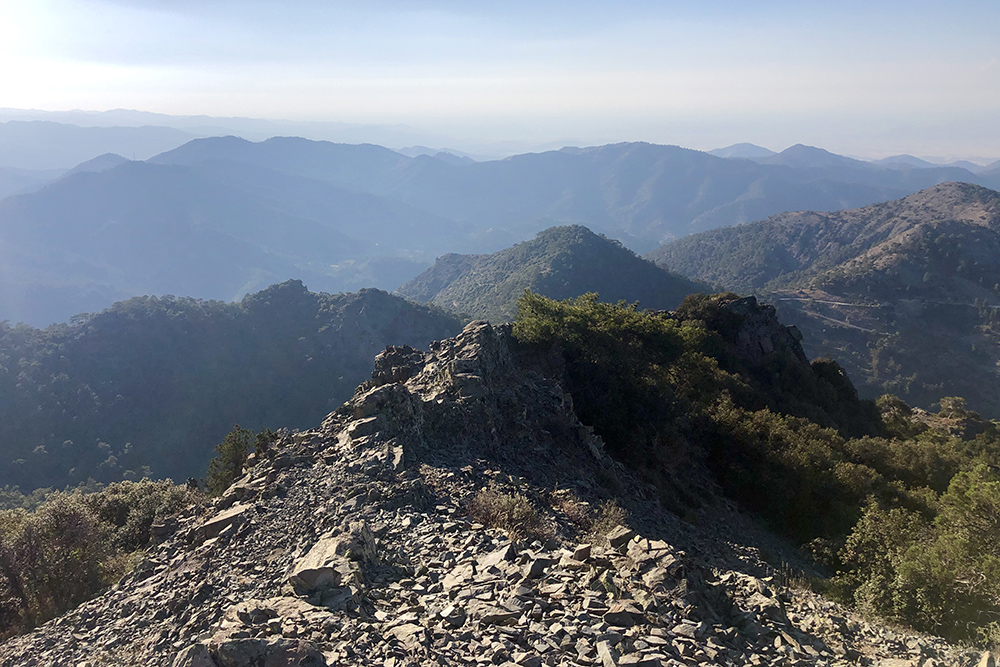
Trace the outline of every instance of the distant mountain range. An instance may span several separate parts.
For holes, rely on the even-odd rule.
[[[604,302],[637,302],[641,308],[674,309],[689,293],[706,291],[708,286],[661,269],[651,262],[641,259],[617,242],[596,234],[581,225],[545,229],[533,239],[489,255],[444,255],[432,267],[398,289],[396,293],[413,301],[432,304],[477,318],[500,322],[512,320],[517,311],[517,301],[526,288],[547,297],[561,300],[590,292],[597,292]]]
[[[70,124],[39,120],[27,121],[12,120],[0,123],[0,167],[12,167],[31,170],[64,170],[102,154],[112,152],[131,158],[143,160],[186,143],[199,135],[172,128],[152,126],[136,127],[82,127]]]
[[[803,343],[809,355],[829,354],[839,361],[866,394],[895,393],[911,403],[926,407],[945,396],[963,396],[971,407],[991,417],[1000,417],[1000,292],[1000,192],[969,184],[944,183],[895,201],[834,213],[806,212],[781,214],[753,224],[713,230],[673,242],[646,256],[661,265],[729,290],[759,295],[778,304],[782,320],[798,326],[805,336]]]
[[[310,139],[349,143],[373,142],[389,146],[411,146],[415,144],[444,146],[449,144],[449,139],[421,129],[401,124],[363,124],[332,121],[301,121],[244,117],[222,117],[202,115],[188,116],[174,115],[123,109],[103,111],[47,111],[0,108],[0,121],[44,122],[88,128],[146,128],[178,130],[188,134],[188,138],[236,135],[252,141],[260,141],[277,136],[302,136]],[[91,155],[117,150],[110,145]]]
[[[395,199],[444,218],[482,228],[501,228],[516,237],[536,233],[544,222],[574,222],[612,236],[637,249],[650,249],[664,241],[725,224],[743,222],[786,210],[817,209],[835,210],[900,196],[940,182],[958,179],[976,183],[977,176],[965,170],[945,167],[911,170],[886,169],[814,148],[797,146],[765,159],[768,164],[722,158],[683,148],[640,143],[621,144],[520,155],[502,160],[461,164],[424,155],[412,158],[372,145],[348,146],[280,137],[256,144],[232,138],[196,140],[153,159],[157,163],[192,166],[221,161],[256,167],[323,181]]]
[[[406,155],[370,144],[352,145],[279,137],[256,143],[233,137],[194,140],[140,163],[121,153],[95,157],[48,186],[0,201],[0,318],[43,325],[138,294],[186,294],[201,298],[233,299],[282,279],[301,278],[323,291],[355,290],[367,286],[392,289],[409,280],[445,253],[492,253],[557,224],[581,224],[641,252],[694,232],[755,220],[787,210],[839,210],[899,197],[943,181],[960,180],[1000,188],[1000,171],[973,172],[953,167],[889,169],[801,145],[755,160],[723,158],[678,147],[636,143],[559,150],[480,162],[450,153]]]
[[[104,172],[119,166],[130,161],[129,159],[115,153],[106,153],[79,164],[62,174],[63,177],[78,173],[89,172]]]
[[[0,167],[0,200],[8,196],[32,191],[58,178],[64,174],[64,170],[32,170],[7,167]]]
[[[987,165],[982,165],[971,162],[967,160],[961,160],[942,165],[909,155],[900,155],[892,156],[879,160],[871,161],[876,165],[899,169],[930,168],[941,166],[955,167],[965,169],[973,173],[980,173],[988,171],[1000,166],[1000,162]]]
[[[193,294],[203,298],[230,300],[293,276],[308,280],[319,289],[335,292],[373,285],[396,286],[426,266],[406,258],[406,252],[430,252],[461,227],[393,200],[259,170],[224,170],[214,179],[207,170],[130,161],[106,171],[81,170],[32,194],[0,200],[0,302],[0,318],[39,324],[66,320],[72,313],[106,308],[111,302],[138,294]]]
[[[789,164],[789,158],[797,154],[800,156],[811,152],[815,155],[825,155],[828,160],[856,166],[868,164],[883,168],[904,169],[917,169],[947,167],[961,168],[976,173],[987,171],[1000,167],[1000,160],[985,165],[967,160],[960,160],[948,162],[939,162],[903,154],[867,161],[844,157],[819,149],[799,144],[787,149],[783,158],[777,158],[779,164]],[[754,160],[763,163],[775,163],[770,159],[780,155],[776,152],[751,143],[740,143],[706,152],[717,157]],[[811,160],[812,166],[817,166],[816,161]]]

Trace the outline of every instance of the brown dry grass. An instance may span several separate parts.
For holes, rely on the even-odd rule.
[[[534,539],[545,539],[551,535],[551,529],[525,495],[517,493],[508,493],[492,486],[479,490],[469,503],[468,508],[470,515],[477,521],[486,526],[504,531],[511,540]]]

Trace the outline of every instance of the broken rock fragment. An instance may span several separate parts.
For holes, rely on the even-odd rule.
[[[202,644],[195,644],[184,649],[177,655],[172,664],[172,667],[218,667],[213,659],[207,646]]]
[[[279,638],[265,640],[240,638],[224,640],[214,647],[217,667],[326,667],[327,663],[322,653],[310,642],[302,640]]]
[[[350,525],[348,531],[323,538],[312,547],[306,555],[295,564],[287,579],[298,594],[307,594],[318,591],[359,583],[361,578],[360,566],[374,560],[376,555],[374,537],[369,528],[364,524],[359,522]]]

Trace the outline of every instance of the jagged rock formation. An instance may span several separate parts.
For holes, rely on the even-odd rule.
[[[800,364],[809,364],[801,345],[802,336],[796,327],[780,325],[774,307],[768,304],[759,304],[754,296],[742,298],[727,305],[726,310],[739,318],[742,322],[735,336],[735,346],[739,357],[751,366],[759,366],[775,353],[793,356]]]
[[[157,530],[167,538],[113,590],[32,632],[0,646],[0,665],[235,667],[294,665],[581,665],[885,665],[929,667],[976,664],[979,654],[870,624],[811,593],[782,586],[761,555],[764,548],[776,559],[795,557],[724,500],[701,510],[695,526],[659,508],[650,489],[604,453],[601,441],[575,417],[570,398],[558,384],[522,367],[509,351],[505,329],[474,321],[457,338],[435,343],[425,355],[408,348],[390,348],[378,358],[372,380],[314,430],[286,434],[210,507],[196,509]],[[526,496],[548,528],[534,537],[515,540],[470,518],[469,505],[484,490]],[[589,535],[578,518],[611,496],[602,483],[613,476],[624,491],[616,498],[635,519]]]

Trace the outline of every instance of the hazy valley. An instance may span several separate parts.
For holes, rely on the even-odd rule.
[[[1000,171],[987,168],[977,173],[958,167],[932,166],[885,167],[836,155],[800,145],[758,160],[719,157],[678,147],[638,143],[564,149],[479,162],[447,153],[408,155],[371,144],[351,145],[278,137],[255,143],[232,137],[197,139],[139,162],[104,154],[47,183],[41,172],[11,166],[4,175],[11,191],[34,190],[0,200],[0,272],[3,282],[0,318],[44,326],[82,312],[97,311],[120,299],[143,294],[172,294],[229,301],[282,280],[301,278],[316,290],[333,292],[371,287],[394,290],[447,253],[492,253],[556,224],[582,224],[641,253],[691,233],[747,222],[788,210],[833,211],[895,198],[941,182],[958,180],[1000,188]]]

